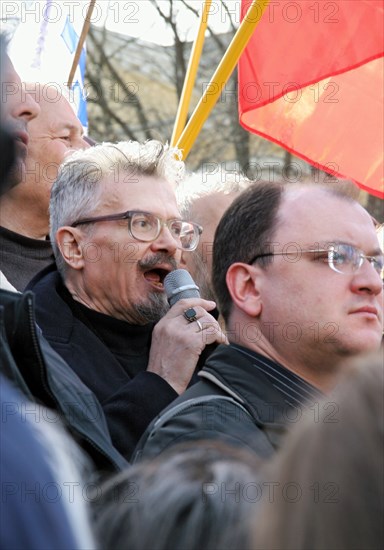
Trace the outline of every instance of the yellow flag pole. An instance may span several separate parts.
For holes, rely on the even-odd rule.
[[[231,42],[224,56],[193,113],[188,123],[177,142],[176,145],[182,152],[184,161],[186,159],[207,118],[218,100],[223,88],[233,71],[254,30],[259,22],[270,0],[253,0],[243,20]]]
[[[76,70],[78,65],[82,49],[87,35],[89,30],[92,14],[96,1],[97,0],[91,0],[89,5],[84,23],[75,54],[74,58],[70,72],[67,85],[69,89],[71,88]]]
[[[205,33],[207,26],[212,0],[205,0],[205,2],[201,14],[199,27],[190,56],[189,62],[179,103],[171,141],[171,145],[174,146],[183,131],[187,119],[188,111],[198,68],[205,38]]]

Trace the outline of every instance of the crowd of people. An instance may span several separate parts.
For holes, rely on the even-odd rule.
[[[344,186],[251,181],[240,175],[221,173],[203,184],[197,174],[187,174],[180,151],[158,141],[93,144],[86,136],[66,97],[41,84],[22,84],[2,44],[1,146],[2,150],[0,208],[1,428],[1,548],[176,550],[269,549],[378,549],[384,546],[383,367],[383,245],[378,241],[376,222]],[[169,304],[164,286],[167,275],[180,268],[190,272],[201,293]]]

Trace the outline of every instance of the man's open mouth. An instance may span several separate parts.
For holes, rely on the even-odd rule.
[[[155,268],[144,272],[144,277],[151,285],[160,290],[164,290],[164,280],[166,276],[166,275],[171,271],[166,269],[160,268]]]

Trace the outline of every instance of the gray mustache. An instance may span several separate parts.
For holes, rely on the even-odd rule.
[[[138,261],[139,268],[143,270],[147,270],[155,267],[159,264],[161,264],[169,266],[171,270],[175,270],[178,266],[176,261],[174,258],[164,254],[159,253],[155,255],[148,259]]]

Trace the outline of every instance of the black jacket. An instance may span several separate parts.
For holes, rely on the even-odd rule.
[[[154,373],[145,371],[151,340],[151,334],[146,327],[135,327],[111,318],[111,322],[117,321],[116,329],[121,328],[118,323],[126,325],[128,333],[117,338],[115,349],[111,350],[91,327],[87,325],[87,320],[80,317],[72,298],[67,298],[65,292],[69,295],[55,266],[37,275],[28,286],[36,295],[36,317],[46,339],[59,355],[63,358],[79,377],[95,394],[103,408],[114,445],[128,460],[146,427],[155,416],[178,396],[177,392],[162,378]],[[119,360],[119,353],[125,352],[129,347],[132,352],[132,370],[137,365],[135,376],[125,370]]]
[[[169,447],[178,443],[202,439],[221,439],[229,444],[249,448],[262,458],[270,457],[279,447],[286,430],[287,420],[296,416],[289,413],[293,407],[287,402],[283,393],[276,388],[262,371],[254,366],[257,361],[257,353],[253,357],[242,354],[232,346],[221,345],[211,355],[199,375],[202,379],[177,399],[152,422],[138,444],[134,454],[134,462],[154,457]],[[206,396],[221,396],[227,399],[210,399]]]
[[[1,372],[17,385],[32,402],[38,402],[52,409],[52,422],[57,417],[64,422],[77,441],[91,457],[99,470],[121,470],[128,464],[112,444],[104,414],[100,404],[93,393],[87,388],[57,353],[53,350],[42,336],[40,330],[35,321],[34,297],[31,291],[21,294],[0,290],[0,358]]]

